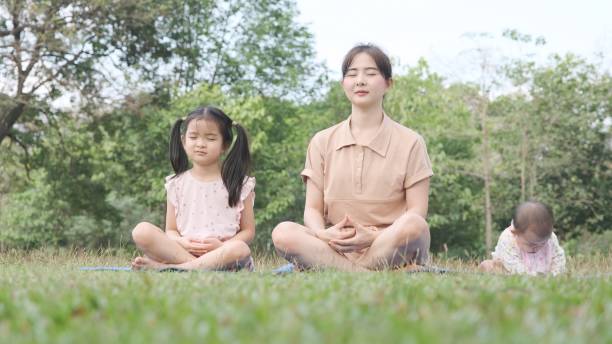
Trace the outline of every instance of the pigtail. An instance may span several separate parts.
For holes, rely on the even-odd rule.
[[[172,128],[170,137],[169,154],[169,158],[176,176],[188,170],[189,164],[188,158],[183,146],[182,141],[182,136],[181,129],[184,122],[184,119],[178,119],[174,124]]]
[[[247,134],[244,128],[238,124],[232,124],[236,129],[236,140],[223,163],[222,168],[222,178],[229,195],[228,202],[230,207],[234,207],[239,201],[245,177],[247,176],[250,171],[251,165],[251,158]]]

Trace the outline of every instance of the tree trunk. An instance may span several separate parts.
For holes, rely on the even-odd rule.
[[[491,193],[491,176],[490,159],[488,129],[487,125],[488,97],[484,96],[482,100],[482,104],[480,107],[480,116],[482,140],[482,154],[485,200],[485,243],[487,252],[490,252],[492,248],[492,218]]]
[[[521,154],[521,202],[524,202],[526,199],[526,169],[528,150],[528,136],[526,128],[522,128]]]
[[[18,119],[23,113],[26,107],[25,101],[16,101],[11,99],[11,101],[7,101],[7,99],[3,99],[3,103],[0,107],[0,144],[3,140],[3,139],[9,135],[11,129]]]

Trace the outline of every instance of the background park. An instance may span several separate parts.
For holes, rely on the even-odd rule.
[[[612,43],[612,26],[593,54],[557,48],[544,34],[521,30],[519,20],[502,28],[484,25],[468,33],[457,27],[444,44],[458,50],[407,58],[396,55],[422,40],[429,27],[412,32],[413,25],[389,18],[388,37],[405,37],[400,45],[367,34],[379,25],[373,17],[384,18],[403,2],[317,2],[282,0],[163,0],[23,1],[0,0],[0,337],[10,342],[134,341],[298,342],[474,342],[539,340],[545,342],[610,342],[612,317],[612,201],[612,138]],[[353,45],[363,41],[377,43],[394,59],[394,86],[385,98],[384,109],[394,119],[424,136],[435,174],[431,181],[429,215],[434,263],[458,272],[444,275],[391,272],[355,274],[325,271],[273,276],[268,272],[281,263],[271,246],[270,231],[282,220],[302,221],[305,189],[299,177],[308,142],[314,133],[346,118],[351,108],[339,85],[341,56]],[[257,183],[255,209],[257,232],[253,246],[258,272],[230,273],[83,272],[77,269],[85,265],[127,265],[136,252],[129,233],[143,219],[162,226],[165,202],[164,177],[173,172],[167,156],[169,130],[174,121],[200,105],[217,105],[249,131]],[[559,277],[492,276],[477,274],[477,262],[488,256],[500,232],[507,227],[515,204],[534,197],[553,207],[557,233],[568,257],[568,273]],[[339,56],[323,57],[325,33],[318,33],[324,10],[325,5],[338,24],[330,38],[342,49]],[[576,9],[566,26],[599,20],[610,6],[592,0],[588,12]],[[456,14],[494,15],[474,1]],[[561,14],[572,10],[571,4],[551,3]],[[363,34],[339,41],[346,28]],[[555,16],[540,11],[543,23]],[[438,25],[434,15],[428,25]]]

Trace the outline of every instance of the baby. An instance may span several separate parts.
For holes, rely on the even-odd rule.
[[[560,246],[557,238],[553,231],[553,225],[554,221],[552,211],[547,205],[536,201],[528,201],[517,206],[514,212],[511,225],[502,232],[492,255],[493,260],[485,260],[480,265],[481,270],[487,272],[504,272],[514,274],[527,274],[531,275],[546,274],[556,275],[565,271],[566,261],[564,251]]]

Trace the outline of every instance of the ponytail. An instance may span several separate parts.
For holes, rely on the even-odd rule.
[[[184,121],[183,119],[178,119],[174,124],[172,128],[171,133],[169,149],[169,158],[176,176],[188,170],[189,164],[188,158],[183,146],[182,141],[182,135],[181,131]]]
[[[232,126],[236,128],[236,139],[234,144],[223,163],[221,172],[223,182],[229,194],[228,201],[230,207],[234,207],[239,201],[245,177],[247,177],[251,167],[251,158],[247,134],[244,128],[240,125],[236,123],[232,123]]]

